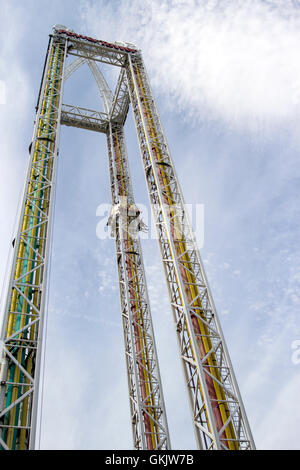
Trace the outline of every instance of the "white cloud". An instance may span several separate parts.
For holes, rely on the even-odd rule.
[[[290,2],[280,3],[273,1],[267,3],[256,0],[230,1],[192,1],[182,2],[134,1],[122,0],[117,12],[114,4],[96,6],[82,10],[88,31],[93,31],[96,36],[112,40],[121,39],[135,42],[143,50],[152,81],[157,93],[168,94],[172,109],[182,110],[190,116],[202,119],[222,119],[229,125],[250,129],[257,129],[260,125],[279,124],[287,120],[294,120],[299,116],[300,96],[300,64],[298,58],[298,47],[300,39],[300,10]]]
[[[260,443],[260,448],[275,450],[282,449],[295,450],[299,449],[298,428],[299,430],[300,413],[299,408],[297,405],[297,398],[299,394],[300,380],[299,372],[294,374],[293,379],[289,381],[285,384],[277,395],[274,406],[270,407],[266,412],[261,415],[260,424],[257,431],[257,437]]]

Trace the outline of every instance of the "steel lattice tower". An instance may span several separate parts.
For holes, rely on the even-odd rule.
[[[134,449],[170,449],[170,441],[154,336],[139,234],[142,223],[134,200],[125,143],[124,126],[130,103],[133,111],[144,171],[164,269],[184,373],[198,448],[240,450],[255,448],[245,411],[202,263],[187,216],[182,194],[161,124],[140,50],[126,43],[110,43],[77,34],[63,26],[57,25],[50,36],[39,95],[28,170],[17,235],[14,242],[14,253],[1,333],[0,406],[0,449],[35,449],[39,384],[45,315],[45,304],[56,169],[60,124],[87,129],[106,134],[107,139],[112,206],[109,222],[115,238],[121,309],[129,392],[130,411]],[[61,103],[64,81],[86,61],[99,87],[105,113]],[[112,94],[97,64],[102,63],[119,67],[120,71],[116,89]],[[67,65],[66,58],[73,55],[76,59]]]

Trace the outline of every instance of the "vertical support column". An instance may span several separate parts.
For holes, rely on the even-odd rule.
[[[134,449],[156,449],[161,450],[170,449],[170,442],[156,349],[141,249],[138,233],[139,220],[134,202],[125,143],[123,127],[119,125],[113,126],[110,122],[107,136],[112,199],[113,208],[115,216],[110,221],[115,237],[122,317],[125,347],[125,352],[128,380],[131,418],[134,444]]]
[[[38,104],[33,139],[30,149],[30,157],[18,231],[14,244],[14,254],[5,310],[5,314],[1,336],[2,345],[0,397],[0,448],[8,450],[22,450],[34,447],[37,415],[37,406],[41,351],[42,347],[48,261],[56,162],[58,150],[58,140],[60,121],[63,72],[67,49],[67,41],[54,36],[50,38]]]
[[[128,57],[127,80],[149,195],[158,234],[158,239],[164,267],[176,329],[187,389],[189,397],[196,439],[200,449],[226,449],[231,450],[254,449],[254,443],[227,349],[198,250],[189,224],[181,191],[154,101],[146,71],[140,54]]]

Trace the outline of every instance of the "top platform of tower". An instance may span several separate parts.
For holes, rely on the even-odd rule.
[[[57,24],[53,28],[53,34],[63,34],[69,37],[69,38],[82,40],[112,49],[114,49],[120,52],[130,53],[134,53],[138,52],[138,48],[134,44],[123,41],[116,41],[113,43],[108,42],[83,35],[75,33],[74,30],[70,29],[63,25]]]

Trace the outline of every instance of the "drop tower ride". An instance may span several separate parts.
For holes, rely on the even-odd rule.
[[[6,298],[0,345],[0,448],[6,450],[36,449],[36,443],[39,385],[42,365],[45,318],[45,302],[47,289],[51,226],[53,217],[54,193],[60,129],[61,124],[104,133],[107,141],[112,207],[109,223],[115,238],[117,267],[129,393],[130,414],[134,449],[165,450],[171,447],[139,235],[142,225],[138,208],[135,204],[126,149],[124,126],[130,104],[133,112],[142,162],[168,290],[184,377],[197,444],[200,450],[252,450],[255,446],[201,258],[188,219],[181,190],[160,120],[141,53],[135,46],[127,43],[111,43],[78,34],[61,25],[56,25],[50,35],[39,93],[28,167]],[[87,63],[96,81],[103,103],[104,113],[72,105],[62,104],[64,82],[84,63]],[[120,69],[116,90],[112,93],[99,67],[100,62]]]

